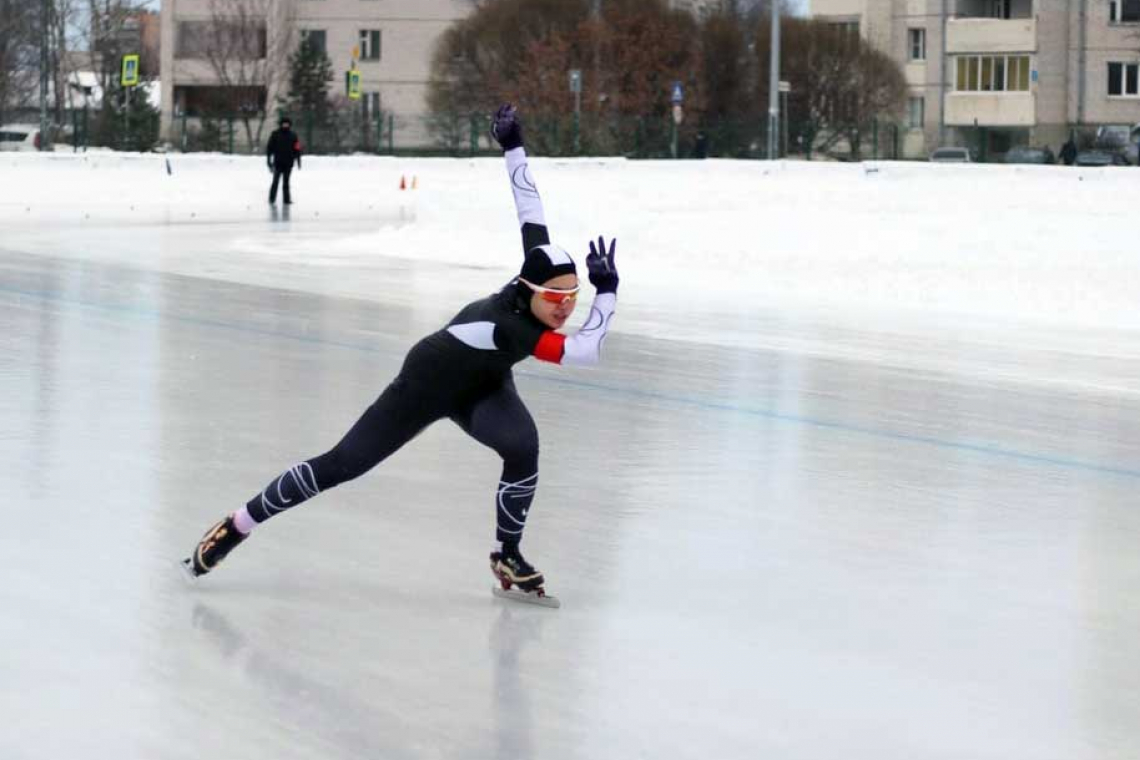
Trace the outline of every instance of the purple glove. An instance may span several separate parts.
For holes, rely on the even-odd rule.
[[[586,258],[589,279],[599,293],[616,293],[619,281],[614,259],[616,246],[616,239],[612,239],[607,253],[603,237],[599,236],[596,247],[594,241],[590,241],[590,252]]]
[[[517,113],[517,109],[509,103],[500,106],[492,119],[490,130],[492,136],[501,147],[504,152],[523,146],[522,125]]]

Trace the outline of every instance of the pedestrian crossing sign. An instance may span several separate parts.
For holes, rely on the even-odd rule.
[[[361,71],[354,69],[347,72],[347,95],[350,100],[359,100],[361,97]]]
[[[139,72],[140,56],[136,54],[122,56],[121,85],[125,87],[136,87],[139,83]]]

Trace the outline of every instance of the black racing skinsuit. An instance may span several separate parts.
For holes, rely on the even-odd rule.
[[[277,477],[246,505],[250,514],[258,523],[372,469],[435,421],[448,417],[480,443],[494,449],[504,462],[497,494],[497,541],[520,541],[537,483],[539,443],[535,423],[516,390],[511,367],[532,354],[547,328],[530,313],[527,300],[511,283],[498,293],[466,305],[444,328],[422,339],[409,350],[399,374],[332,450],[296,465]],[[524,251],[549,242],[546,226],[527,223],[522,227]],[[480,338],[459,339],[450,329],[478,334]]]

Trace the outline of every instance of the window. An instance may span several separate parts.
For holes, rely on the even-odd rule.
[[[917,28],[908,29],[909,49],[909,59],[913,61],[921,61],[926,59],[926,42],[925,29]]]
[[[1109,19],[1111,23],[1140,23],[1140,0],[1110,0],[1109,7]]]
[[[834,29],[841,35],[845,37],[859,37],[859,21],[836,21],[829,24]]]
[[[1140,96],[1140,64],[1108,63],[1108,96],[1135,97]]]
[[[309,43],[312,48],[321,53],[327,55],[327,31],[322,29],[306,29],[301,31],[302,41]]]
[[[920,96],[918,97],[910,97],[908,100],[908,127],[911,129],[922,129],[925,121],[924,106],[924,98]]]
[[[263,21],[248,20],[231,22],[191,21],[180,22],[177,27],[175,57],[182,59],[207,59],[214,56],[247,61],[265,59],[267,52],[267,31]]]
[[[992,18],[1005,19],[1011,18],[1011,4],[1010,0],[990,0],[989,14]]]
[[[181,59],[205,58],[209,39],[211,26],[209,22],[193,21],[178,22],[176,36],[175,57]]]
[[[366,122],[376,121],[381,116],[381,98],[379,92],[368,92],[362,94],[362,116]]]
[[[381,30],[360,30],[360,60],[365,61],[378,61],[381,57]]]
[[[267,101],[267,89],[263,86],[249,86],[245,87],[227,86],[175,86],[173,95],[176,105],[176,112],[180,111],[190,117],[228,116],[240,113],[264,113]]]
[[[452,60],[456,62],[461,62],[474,58],[473,38],[474,34],[462,29],[457,29],[451,34],[455,35],[451,38]]]
[[[1019,89],[1020,80],[1021,64],[1022,59],[1018,57],[1009,57],[1007,60],[1007,76],[1009,85],[1006,89],[1015,90]],[[1025,73],[1028,77],[1028,72]]]
[[[1030,79],[1030,60],[1028,56],[958,56],[956,67],[956,90],[962,92],[983,92],[1028,91]]]

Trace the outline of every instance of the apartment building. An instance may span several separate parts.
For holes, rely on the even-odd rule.
[[[425,146],[430,141],[424,125],[431,60],[436,42],[450,24],[469,15],[476,6],[475,0],[163,0],[161,56],[162,106],[162,135],[176,144],[184,124],[194,125],[226,84],[242,91],[240,107],[268,114],[271,120],[287,87],[287,56],[304,36],[325,50],[335,71],[332,91],[344,93],[346,71],[360,71],[361,109],[365,118],[373,118],[377,111],[394,115],[395,143],[401,147]],[[244,48],[245,52],[231,57],[227,84],[210,58],[217,58],[218,18],[241,6],[255,15],[253,34],[240,42],[225,40],[226,49]]]
[[[921,157],[940,145],[966,145],[994,157],[1017,145],[1049,145],[1056,151],[1072,130],[1092,132],[1101,127],[1125,134],[1140,121],[1140,0],[812,0],[811,16],[854,27],[869,42],[893,57],[903,66],[909,90],[902,149],[906,156]]]

